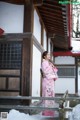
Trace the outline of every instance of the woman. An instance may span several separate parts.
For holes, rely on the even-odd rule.
[[[42,80],[43,78],[42,83],[42,96],[45,97],[54,97],[55,96],[54,89],[54,84],[55,80],[59,77],[57,77],[57,70],[58,72],[57,68],[53,65],[54,64],[50,62],[50,54],[46,51],[45,51],[42,56],[43,59],[41,68],[42,70],[43,75]],[[52,107],[54,105],[54,101],[50,100],[44,100],[43,102],[45,107]],[[49,116],[54,116],[54,111],[48,110],[44,110],[42,113],[42,115]]]

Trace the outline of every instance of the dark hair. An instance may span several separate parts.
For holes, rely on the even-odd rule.
[[[42,58],[45,59],[45,57],[48,53],[48,51],[44,51],[42,55]]]
[[[42,78],[44,76],[43,73],[42,69],[40,67],[40,71]]]

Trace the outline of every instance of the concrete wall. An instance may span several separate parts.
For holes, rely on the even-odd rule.
[[[34,22],[33,35],[35,36],[39,43],[41,43],[41,26],[40,22],[39,17],[36,10],[34,10]]]
[[[44,31],[44,39],[43,46],[46,51],[47,49],[47,38],[45,28]]]
[[[32,75],[32,96],[40,96],[40,91],[41,89],[40,90],[41,84],[41,76],[40,72],[41,64],[41,53],[38,48],[34,45],[33,46],[33,60]],[[33,34],[39,43],[40,45],[41,43],[41,26],[38,14],[36,10],[34,10],[34,25]],[[33,101],[35,101],[34,99]]]
[[[23,31],[23,22],[24,10],[24,6],[22,5],[16,5],[8,3],[2,2],[0,2],[0,28],[2,28],[5,32],[6,33],[22,33]]]
[[[41,85],[40,87],[41,83],[41,76],[40,72],[41,62],[41,53],[33,44],[33,62],[32,75],[32,96],[40,96],[40,89]]]
[[[66,78],[67,77],[63,78],[58,78],[58,79],[55,83],[55,92],[58,93],[63,93],[67,90],[70,92],[68,93],[74,94],[75,92],[75,77],[69,78],[70,77]],[[70,56],[58,56],[60,57],[55,57],[55,64],[60,65],[65,65],[63,64],[68,65],[74,65],[75,63],[75,58]]]
[[[74,57],[66,56],[58,56],[60,57],[55,57],[55,64],[64,64],[68,65],[69,64],[74,65],[75,63],[75,58]]]

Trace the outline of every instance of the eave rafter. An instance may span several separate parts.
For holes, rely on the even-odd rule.
[[[67,47],[67,42],[65,43],[67,37],[68,35],[68,24],[69,18],[68,20],[69,15],[68,17],[68,12],[69,12],[66,6],[66,5],[59,4],[59,0],[1,0],[2,2],[6,2],[14,4],[24,5],[27,4],[27,5],[31,3],[35,6],[36,6],[35,9],[36,7],[40,15],[41,19],[43,22],[46,29],[49,35],[50,33],[52,34],[56,34],[54,41],[54,42],[56,46],[56,42],[59,44],[58,42],[60,42],[59,38],[58,34],[59,35],[63,36],[67,36],[66,37],[60,38],[62,42],[61,41],[62,45],[61,43],[60,47]],[[64,46],[63,43],[64,43],[66,44]]]
[[[52,12],[44,10],[44,12],[42,9],[38,8],[41,13],[43,13],[53,15],[56,17],[59,17],[64,18],[62,17],[66,18],[66,17],[65,13],[64,16],[61,12],[61,14],[56,14],[56,12]]]
[[[53,45],[57,45],[57,43],[59,47],[59,44],[62,49],[63,47],[66,48],[68,47],[68,36],[67,38],[68,34],[68,30],[67,17],[68,17],[67,14],[67,9],[66,5],[59,4],[59,0],[43,0],[43,5],[38,7],[39,12],[46,27],[47,31],[50,36],[51,33],[51,35],[55,34],[56,35],[54,40],[54,42],[52,38],[52,40],[55,44]],[[61,45],[59,43],[60,41]]]
[[[51,18],[47,17],[46,19],[44,15],[42,15],[42,18],[46,21],[50,21],[50,23],[54,23],[52,22],[58,23],[63,25],[63,20],[59,18],[58,19],[54,17],[49,17]],[[66,19],[64,22],[66,26]]]
[[[43,16],[49,19],[50,17],[52,20],[56,19],[58,20],[56,21],[60,20],[58,21],[63,21],[63,18],[52,15],[50,16],[49,14],[41,13],[42,15]],[[64,19],[64,23],[66,20],[67,19]],[[55,19],[53,19],[53,18],[54,18]]]

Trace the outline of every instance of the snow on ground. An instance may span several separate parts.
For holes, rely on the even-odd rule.
[[[18,110],[13,109],[11,110],[10,110],[7,116],[7,120],[53,120],[53,117],[45,116],[40,115],[42,114],[31,115],[19,112]],[[1,120],[1,119],[0,118],[0,120]]]

